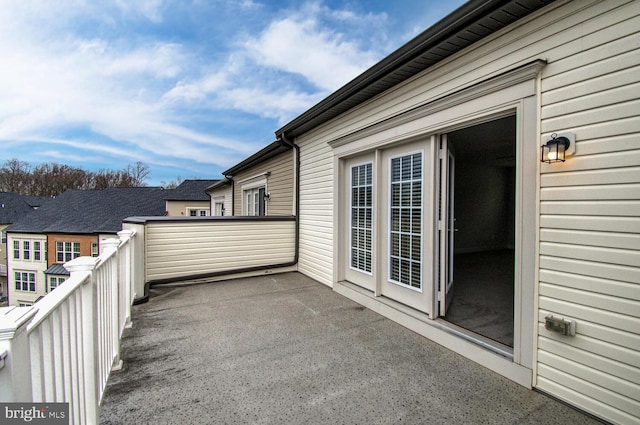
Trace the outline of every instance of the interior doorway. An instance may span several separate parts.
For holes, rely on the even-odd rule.
[[[441,208],[452,208],[440,216],[449,222],[445,227],[447,244],[440,244],[440,273],[446,275],[443,279],[451,283],[451,293],[440,288],[444,301],[440,305],[440,314],[447,321],[513,349],[514,341],[515,213],[516,203],[515,183],[516,179],[516,116],[512,115],[502,118],[472,126],[446,134],[446,151],[451,152],[446,167],[440,163],[448,183],[441,186]]]

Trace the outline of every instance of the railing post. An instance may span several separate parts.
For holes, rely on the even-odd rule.
[[[98,381],[98,363],[96,358],[98,354],[98,343],[96,293],[96,279],[93,272],[97,264],[97,259],[92,257],[79,257],[63,265],[69,271],[72,279],[77,274],[89,274],[87,281],[81,286],[82,348],[83,374],[85,397],[85,420],[80,423],[97,424],[99,419]]]
[[[130,239],[135,235],[135,231],[128,229],[118,232],[118,235],[124,247],[124,253],[122,257],[123,260],[119,266],[122,272],[121,276],[123,278],[125,298],[125,321],[124,328],[132,328],[131,313],[131,308],[134,295],[132,283],[132,242]]]
[[[2,307],[0,311],[0,402],[32,402],[31,385],[31,372],[30,355],[27,327],[39,309],[35,307]]]

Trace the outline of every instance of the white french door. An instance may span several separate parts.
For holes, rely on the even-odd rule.
[[[439,157],[440,173],[438,225],[439,257],[438,302],[439,315],[444,317],[453,297],[454,281],[454,258],[455,226],[454,206],[455,194],[455,158],[452,145],[448,142],[447,134],[440,136],[440,152]]]
[[[383,248],[384,272],[380,277],[380,294],[423,312],[429,313],[432,309],[433,292],[430,283],[433,277],[432,256],[426,252],[433,246],[432,241],[433,233],[431,227],[433,215],[430,210],[432,199],[432,173],[433,167],[432,152],[433,138],[426,140],[383,151],[382,159],[381,181],[387,186],[381,193],[382,198],[380,211],[383,216],[381,234],[386,243]]]

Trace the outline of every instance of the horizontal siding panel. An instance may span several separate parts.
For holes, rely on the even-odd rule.
[[[589,261],[581,261],[573,259],[561,258],[545,256],[540,256],[540,268],[593,277],[609,279],[632,283],[640,283],[640,274],[637,267],[629,267],[604,263],[597,263]]]
[[[599,325],[586,321],[581,321],[578,325],[580,328],[576,336],[570,337],[547,331],[544,327],[544,317],[552,312],[544,311],[539,315],[541,321],[538,325],[539,335],[539,339],[548,339],[564,345],[614,361],[632,368],[640,369],[640,359],[637,353],[638,341],[637,334],[626,333],[618,330]]]
[[[539,292],[540,296],[551,298],[562,301],[605,310],[626,315],[640,319],[640,299],[635,299],[624,298],[606,295],[599,293],[584,291],[580,289],[564,287],[558,285],[541,282],[539,288]]]
[[[594,201],[547,201],[541,202],[540,213],[543,215],[577,215],[581,214],[587,216],[627,216],[629,217],[640,216],[640,201],[612,201],[596,200]]]
[[[640,66],[632,66],[634,67],[619,70],[586,80],[582,80],[584,78],[580,72],[576,72],[572,77],[580,79],[578,82],[574,81],[570,85],[554,89],[548,89],[541,95],[541,103],[544,105],[549,105],[590,95],[592,93],[597,93],[617,88],[640,81]],[[628,49],[633,43],[640,46],[640,32],[624,39],[618,40],[614,43],[622,48]],[[606,49],[611,49],[612,45],[608,45]]]
[[[638,93],[640,90],[640,83],[630,84],[626,86],[595,93],[572,99],[547,105],[542,108],[541,113],[542,119],[547,119],[566,116],[568,114],[573,114],[585,111],[588,111],[625,102],[630,102],[638,98]],[[591,84],[588,80],[585,84]]]
[[[577,348],[559,341],[543,337],[538,338],[538,348],[543,351],[554,353],[563,357],[573,360],[578,363],[602,372],[616,376],[616,377],[630,381],[636,384],[640,384],[640,368],[615,360],[591,353],[582,349]]]
[[[576,143],[576,148],[578,155],[574,158],[579,158],[583,156],[592,155],[603,154],[615,152],[640,150],[640,139],[637,135],[637,131],[632,134],[629,134],[593,139],[580,138]]]
[[[594,186],[581,186],[561,187],[541,188],[541,200],[604,200],[612,199],[621,200],[633,200],[640,199],[640,182],[633,184],[604,185]]]
[[[571,157],[563,164],[562,168],[554,167],[555,164],[542,164],[542,170],[543,174],[557,172],[566,172],[586,170],[610,169],[624,167],[637,167],[640,162],[640,150],[632,150],[628,151],[624,151],[608,153],[596,154],[585,156],[578,155]]]
[[[591,383],[636,401],[640,392],[640,385],[630,381],[593,368],[587,367],[581,364],[574,358],[570,360],[546,351],[541,350],[538,358],[540,363],[548,366],[554,369],[558,369],[575,377]]]
[[[603,311],[599,309],[580,305],[556,299],[540,296],[539,301],[539,308],[545,310],[576,319],[577,321],[582,320],[593,322],[630,333],[636,333],[640,327],[640,319],[626,315],[608,311]],[[640,349],[640,347],[635,348]]]
[[[545,188],[556,187],[566,187],[590,185],[629,184],[637,183],[640,175],[640,166],[635,167],[596,169],[585,171],[566,171],[554,173],[549,173],[541,175],[541,187]],[[626,152],[626,154],[633,157],[637,157],[639,165],[640,163],[640,151],[636,152]]]
[[[619,297],[635,300],[640,300],[640,285],[632,283],[574,274],[544,269],[540,271],[540,282],[561,285],[567,287]]]
[[[598,247],[613,248],[633,250],[639,249],[640,245],[640,234],[620,233],[612,233],[577,231],[550,229],[542,229],[540,237],[541,241],[546,242],[551,242],[568,244],[583,245]]]
[[[587,412],[591,412],[598,416],[603,417],[614,423],[629,425],[640,425],[640,419],[627,413],[621,411],[616,408],[591,397],[585,395],[545,377],[541,376],[538,378],[536,387],[543,391],[552,394],[562,400],[566,401]]]
[[[634,100],[614,105],[571,114],[567,114],[561,117],[556,118],[544,119],[541,122],[542,133],[548,133],[554,131],[559,128],[570,128],[615,120],[633,117],[637,117],[640,110],[640,100]]]
[[[544,78],[542,86],[543,93],[554,91],[561,88],[570,87],[595,79],[615,73],[623,69],[630,69],[640,64],[636,51],[638,45],[636,41],[639,37],[637,29],[640,25],[640,18],[636,17],[632,20],[625,21],[617,26],[609,26],[610,30],[630,29],[626,36],[621,36],[617,39],[597,46],[578,49],[579,53],[560,57],[546,66],[543,74]],[[603,42],[617,36],[611,33],[603,38]],[[576,45],[582,44],[585,39],[581,38],[572,43]],[[593,89],[587,91],[585,86],[581,94],[593,93]],[[597,35],[603,35],[605,29]],[[572,47],[567,45],[565,51]]]
[[[569,229],[576,230],[601,231],[607,232],[640,233],[640,217],[618,217],[563,215],[543,215],[540,219],[540,224],[541,228]]]
[[[540,245],[540,251],[541,255],[550,256],[560,258],[564,257],[579,260],[583,260],[628,266],[634,267],[638,267],[638,273],[640,274],[640,250],[628,250],[598,247],[554,243],[550,242],[542,242]]]

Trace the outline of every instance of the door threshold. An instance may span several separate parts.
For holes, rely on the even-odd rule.
[[[443,318],[439,318],[434,321],[447,329],[447,331],[455,335],[473,343],[513,361],[513,348],[494,340],[450,322]]]

